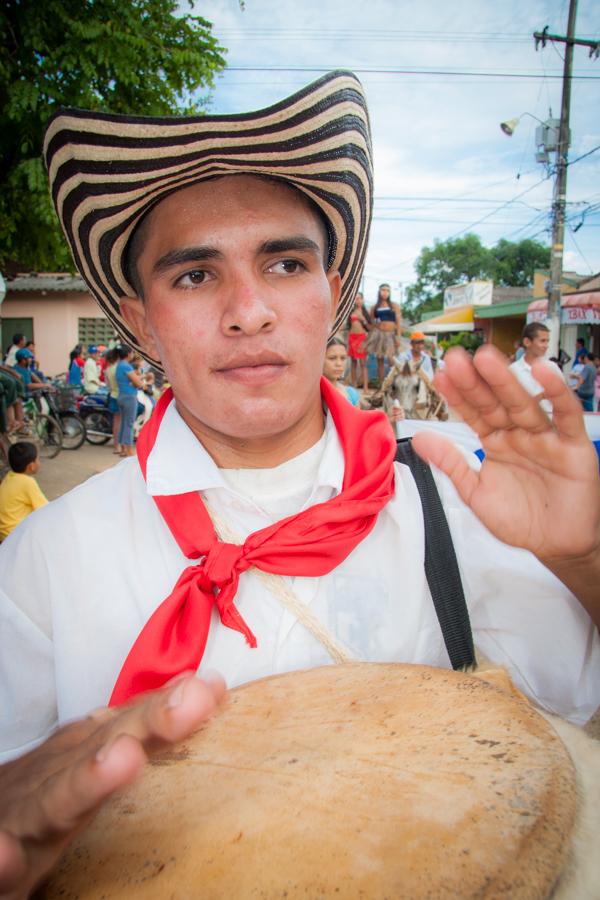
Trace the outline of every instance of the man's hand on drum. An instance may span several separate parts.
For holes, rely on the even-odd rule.
[[[530,550],[565,583],[586,608],[596,623],[600,624],[600,482],[598,475],[598,458],[586,432],[580,403],[560,377],[541,361],[535,362],[532,371],[554,409],[551,420],[510,372],[505,357],[491,345],[484,345],[472,359],[462,348],[456,348],[446,354],[444,370],[435,375],[435,384],[453,409],[479,436],[486,455],[480,471],[470,468],[463,454],[448,441],[431,432],[419,432],[413,439],[415,450],[449,476],[461,497],[494,535],[506,543]]]
[[[70,841],[90,820],[102,804],[111,794],[127,785],[138,775],[149,755],[189,736],[214,712],[223,698],[225,687],[220,678],[203,681],[188,673],[174,679],[161,689],[144,695],[131,704],[115,709],[99,709],[85,719],[60,728],[42,745],[20,758],[0,767],[0,899],[5,900],[23,900],[49,874]]]

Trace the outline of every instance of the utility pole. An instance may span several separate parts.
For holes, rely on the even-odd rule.
[[[575,26],[577,7],[577,0],[570,0],[567,31],[567,37],[549,34],[547,26],[542,32],[534,32],[536,51],[541,43],[544,48],[548,40],[565,44],[565,53],[563,74],[561,112],[556,157],[556,169],[552,210],[552,236],[550,284],[548,290],[548,306],[547,317],[550,330],[550,356],[557,356],[559,343],[561,306],[561,287],[563,272],[563,262],[568,154],[570,131],[569,126],[573,52],[575,44],[590,47],[590,56],[599,54],[599,46],[598,42],[575,38]]]

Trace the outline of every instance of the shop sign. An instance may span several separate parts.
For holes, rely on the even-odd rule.
[[[600,307],[563,307],[561,310],[561,324],[565,325],[600,324]],[[528,321],[539,321],[538,317],[530,319],[530,315],[536,315],[537,311],[528,315]],[[541,319],[545,318],[545,314],[541,312]]]

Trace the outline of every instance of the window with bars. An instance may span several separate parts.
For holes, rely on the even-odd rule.
[[[108,346],[118,340],[117,335],[111,323],[103,317],[78,318],[78,341],[85,345],[91,344]]]

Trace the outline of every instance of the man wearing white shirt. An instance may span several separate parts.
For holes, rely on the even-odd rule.
[[[541,407],[548,415],[552,415],[552,403],[545,397],[543,387],[534,377],[532,373],[532,364],[538,360],[543,360],[546,365],[562,378],[562,373],[559,367],[552,361],[546,358],[549,345],[550,335],[549,329],[543,323],[533,322],[526,325],[522,334],[522,342],[524,349],[523,355],[510,365],[510,369],[530,395],[537,399]]]
[[[98,348],[94,345],[89,345],[87,353],[87,357],[85,361],[83,373],[83,381],[84,391],[89,394],[96,394],[100,388],[100,370],[97,362],[98,354]]]
[[[35,514],[4,543],[0,556],[2,630],[6,637],[1,660],[4,758],[17,757],[0,770],[0,792],[9,808],[0,814],[0,889],[13,890],[19,876],[30,890],[46,874],[65,844],[105,798],[135,777],[152,748],[184,738],[215,708],[223,686],[191,677],[188,670],[219,668],[231,684],[330,661],[318,636],[281,605],[279,592],[265,587],[261,576],[275,573],[351,658],[450,665],[424,573],[424,521],[416,483],[406,466],[393,462],[393,438],[384,417],[354,410],[319,380],[327,341],[349,314],[364,261],[372,185],[368,123],[359,84],[350,73],[332,73],[270,111],[232,118],[151,122],[65,111],[53,119],[45,151],[59,213],[85,275],[108,316],[149,360],[163,367],[174,392],[162,398],[138,443],[138,454]],[[555,405],[554,427],[508,372],[502,356],[488,346],[474,360],[462,353],[449,354],[438,386],[481,438],[487,457],[479,473],[456,447],[425,432],[414,439],[415,447],[441,471],[436,477],[458,557],[476,645],[487,657],[507,665],[520,685],[543,706],[583,722],[600,700],[599,598],[600,530],[596,456],[585,435],[578,402],[551,371],[534,370]],[[158,687],[107,710],[139,645],[157,635],[163,651],[148,654],[124,686]],[[165,607],[202,624],[172,629],[161,617]],[[192,664],[171,665],[172,642]],[[252,132],[255,152],[243,163],[247,128]],[[44,741],[57,724],[77,719]],[[102,554],[93,537],[102,534]]]
[[[24,334],[20,333],[17,333],[13,335],[12,343],[8,350],[5,360],[5,365],[13,368],[16,364],[16,354],[19,350],[24,348],[26,343],[26,338]]]

